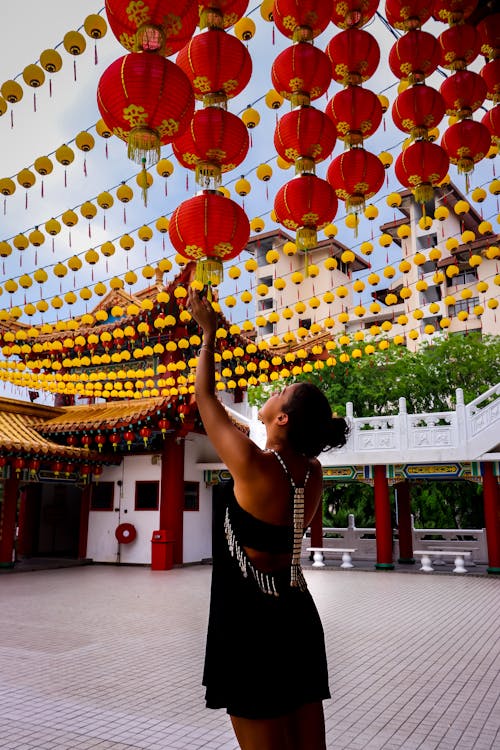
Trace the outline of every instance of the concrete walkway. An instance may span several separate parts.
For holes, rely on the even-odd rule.
[[[226,713],[206,710],[200,685],[211,570],[208,566],[187,567],[167,572],[152,572],[147,568],[91,566],[0,576],[0,748],[13,750],[237,750]],[[500,580],[484,577],[348,571],[330,568],[308,571],[306,575],[322,616],[326,635],[333,699],[325,704],[329,750],[488,750],[500,747]]]

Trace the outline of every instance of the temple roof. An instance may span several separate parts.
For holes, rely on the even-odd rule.
[[[107,430],[137,422],[164,410],[169,402],[169,398],[161,397],[151,398],[114,401],[102,403],[61,407],[58,414],[48,421],[44,422],[42,429],[44,433],[59,433],[103,429]]]

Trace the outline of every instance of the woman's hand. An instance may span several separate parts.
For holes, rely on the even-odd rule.
[[[210,302],[204,297],[200,297],[199,293],[190,285],[188,291],[189,308],[193,317],[202,329],[204,334],[208,338],[213,338],[217,327],[217,319],[216,314]]]

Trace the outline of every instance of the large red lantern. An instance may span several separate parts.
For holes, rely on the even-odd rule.
[[[205,188],[211,184],[215,186],[220,184],[222,173],[233,169],[243,161],[248,151],[249,145],[249,138],[247,129],[240,118],[224,109],[217,107],[209,107],[196,111],[190,124],[185,133],[173,142],[173,151],[180,164],[189,169],[195,170],[196,181]]]
[[[296,231],[296,238],[298,249],[307,250],[317,246],[317,231],[331,222],[335,216],[338,207],[338,203],[334,191],[327,181],[312,174],[303,174],[294,178],[281,187],[275,196],[274,209],[277,221],[288,229]]]
[[[467,24],[459,24],[461,25],[452,26],[445,30],[439,35],[440,51],[440,64],[445,68],[452,70],[463,70],[474,61],[479,52],[479,37],[474,26]]]
[[[399,30],[406,31],[419,28],[431,17],[433,5],[433,0],[386,0],[385,6],[386,18],[390,25]]]
[[[362,148],[354,148],[337,156],[330,164],[327,173],[327,180],[333,187],[338,198],[346,202],[346,210],[358,212],[364,209],[365,202],[379,191],[383,184],[385,175],[382,163],[377,156]]]
[[[200,194],[183,202],[173,211],[168,230],[170,239],[177,252],[187,259],[197,261],[197,278],[205,285],[209,286],[219,284],[223,278],[222,263],[235,257],[245,248],[250,235],[250,225],[244,210],[235,202],[219,193],[205,190]]]
[[[225,29],[232,26],[244,15],[248,5],[248,0],[199,0],[200,20],[200,28],[221,28]]]
[[[273,11],[273,20],[278,30],[287,37],[299,41],[310,41],[324,31],[330,22],[332,11],[332,0],[274,0]]]
[[[433,16],[435,20],[451,25],[461,23],[471,15],[477,6],[479,0],[435,0],[433,10]]]
[[[295,162],[296,172],[314,171],[315,165],[329,156],[333,150],[336,140],[335,128],[330,119],[321,111],[313,107],[299,107],[281,117],[276,126],[274,138],[274,143],[277,153],[286,161],[290,163]]]
[[[111,30],[122,46],[129,51],[138,52],[142,51],[157,52],[169,56],[183,47],[192,36],[196,28],[199,16],[197,0],[144,0],[140,3],[130,2],[126,3],[121,0],[106,0],[105,7],[108,20]]]
[[[500,101],[500,57],[497,57],[484,65],[481,69],[480,74],[487,86],[487,98],[496,103]]]
[[[341,29],[345,29],[353,27],[361,28],[374,16],[379,4],[379,0],[334,0],[331,19],[334,24]]]
[[[421,30],[411,30],[402,36],[392,47],[389,53],[388,61],[390,69],[397,78],[408,80],[413,84],[422,82],[436,70],[440,60],[440,50],[439,43],[431,34]]]
[[[325,110],[335,125],[338,137],[343,140],[347,146],[359,145],[376,131],[382,121],[382,106],[378,97],[371,91],[355,85],[350,85],[335,95],[328,103]]]
[[[494,59],[500,56],[500,12],[487,16],[478,24],[477,29],[480,41],[480,54],[484,56],[487,61]]]
[[[496,146],[500,145],[500,104],[494,107],[490,110],[482,117],[481,122],[487,127],[490,132],[492,141]]]
[[[424,84],[419,84],[411,87],[402,92],[397,96],[392,108],[392,117],[395,124],[399,129],[410,134],[413,139],[427,137],[428,131],[438,126],[445,114],[445,102],[440,92]]]
[[[417,202],[423,204],[431,200],[434,193],[433,188],[439,184],[446,176],[449,166],[449,157],[442,147],[434,143],[423,140],[411,144],[398,155],[395,164],[395,175],[402,185],[412,190]]]
[[[468,117],[482,105],[487,95],[487,87],[485,81],[479,74],[466,70],[461,70],[446,79],[441,85],[440,90],[445,102],[447,114],[457,116],[461,118]]]
[[[209,29],[203,33],[196,35],[179,53],[176,59],[176,63],[184,72],[191,83],[196,98],[204,101],[206,106],[235,96],[241,92],[249,82],[252,71],[252,64],[250,55],[246,47],[238,38],[219,29]]]
[[[475,164],[485,157],[489,150],[491,143],[491,136],[487,127],[482,123],[469,119],[465,119],[450,126],[444,132],[441,141],[442,146],[448,155],[451,162],[456,165],[459,173],[470,173],[473,169]]]
[[[281,96],[291,101],[292,106],[307,105],[313,100],[318,98],[325,93],[331,81],[331,64],[325,53],[318,48],[306,42],[299,42],[288,47],[280,53],[273,63],[271,71],[272,82],[275,89]]]
[[[114,61],[101,76],[97,91],[97,102],[102,117],[109,129],[120,138],[128,143],[128,156],[138,163],[153,164],[160,158],[160,145],[169,143],[186,129],[194,113],[194,95],[190,84],[184,72],[172,62],[156,54],[140,53],[131,53]]]
[[[376,72],[380,59],[380,48],[375,38],[368,32],[362,29],[354,28],[348,28],[332,37],[325,50],[331,61],[333,79],[342,85],[353,84],[359,84],[367,80]]]

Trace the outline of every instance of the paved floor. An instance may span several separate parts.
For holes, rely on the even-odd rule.
[[[154,573],[148,568],[91,566],[0,576],[0,748],[11,750],[237,750],[225,712],[205,710],[200,682],[211,570],[207,565]],[[325,625],[333,699],[325,703],[329,750],[488,750],[500,747],[500,581],[486,577],[329,570],[308,570],[307,578]]]

